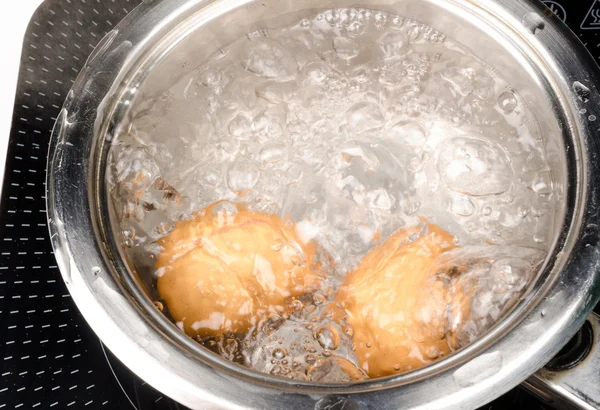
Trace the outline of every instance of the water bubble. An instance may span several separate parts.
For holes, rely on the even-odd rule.
[[[388,137],[403,144],[411,146],[420,147],[424,145],[427,141],[427,134],[425,130],[418,122],[412,121],[400,121],[392,126],[386,133]]]
[[[388,14],[384,12],[376,12],[374,16],[375,24],[378,29],[381,29],[387,22],[388,18]]]
[[[287,243],[286,243],[282,251],[285,259],[290,261],[296,266],[303,266],[307,263],[303,251],[301,247],[298,243],[292,241]]]
[[[254,187],[260,178],[260,171],[253,161],[245,159],[239,159],[230,166],[227,176],[227,184],[232,191],[241,196],[245,195],[248,191]]]
[[[345,37],[335,37],[333,40],[333,47],[338,56],[343,59],[348,60],[354,58],[359,55],[360,50],[358,46],[352,39]]]
[[[596,121],[597,117],[594,115],[589,115],[588,120],[592,122],[595,121]]]
[[[275,113],[265,111],[255,117],[252,123],[252,130],[262,139],[272,139],[277,137],[281,135],[283,131],[279,116]]]
[[[318,85],[322,85],[325,83],[327,76],[331,71],[329,67],[325,64],[321,62],[309,62],[302,70],[304,84]]]
[[[502,111],[508,114],[512,113],[518,105],[518,101],[515,95],[512,91],[506,91],[498,97],[498,104]]]
[[[529,214],[530,210],[528,207],[524,206],[519,206],[517,213],[520,218],[525,218]]]
[[[365,376],[361,370],[356,367],[353,363],[346,359],[339,357],[334,357],[318,361],[308,368],[307,373],[309,380],[314,381],[318,381],[322,383],[333,382],[347,382],[360,380],[364,380]],[[346,407],[324,407],[328,408],[342,409]],[[355,408],[350,406],[350,409]]]
[[[377,129],[382,127],[384,123],[384,117],[378,105],[370,103],[361,102],[354,105],[347,110],[346,115],[349,131],[359,133]]]
[[[221,135],[218,140],[215,144],[215,150],[214,152],[215,158],[222,162],[230,161],[236,156],[240,147],[239,140],[225,135]]]
[[[474,90],[473,77],[471,71],[467,69],[449,68],[441,72],[441,76],[452,88],[455,92],[464,97],[470,95]],[[459,117],[456,118],[460,121]]]
[[[306,355],[305,354],[304,359],[306,363],[311,364],[316,363],[318,359],[317,356],[311,353],[310,353]]]
[[[286,357],[287,355],[287,350],[283,348],[275,348],[272,354],[275,359],[280,360]]]
[[[589,88],[578,81],[573,82],[573,89],[580,101],[586,103],[590,100],[591,96],[591,92]]]
[[[293,92],[293,85],[288,82],[268,82],[261,85],[256,88],[256,96],[263,99],[272,104],[279,104],[288,100],[291,96]]]
[[[325,118],[321,120],[316,121],[310,128],[311,133],[316,136],[321,137],[327,137],[331,135],[335,132],[334,125],[330,119]]]
[[[162,312],[164,310],[164,306],[163,306],[162,302],[158,301],[155,301],[154,304],[157,309]]]
[[[251,120],[243,114],[239,114],[233,118],[229,124],[228,129],[229,133],[233,136],[242,139],[247,139],[251,135],[252,131],[251,124]]]
[[[492,214],[493,210],[491,206],[487,205],[485,205],[481,210],[481,212],[480,212],[482,216],[489,216]]]
[[[325,19],[330,25],[334,26],[339,20],[339,13],[335,10],[330,10],[332,11],[327,11],[325,14]]]
[[[352,74],[352,78],[356,83],[361,84],[366,83],[369,79],[369,73],[366,69],[362,68],[357,68]]]
[[[93,275],[96,276],[101,272],[101,268],[99,267],[93,267],[92,270],[91,269]]]
[[[297,74],[297,63],[293,55],[281,45],[274,40],[266,39],[256,39],[249,42],[244,50],[243,55],[241,60],[243,68],[259,76],[267,78],[289,77]]]
[[[540,195],[547,195],[553,193],[552,183],[552,179],[550,171],[543,171],[537,173],[532,182],[531,187],[533,191]]]
[[[383,36],[380,41],[380,45],[386,57],[398,57],[404,55],[408,49],[409,45],[408,37],[404,33],[400,32],[390,32]]]
[[[440,148],[438,163],[438,169],[442,178],[451,190],[468,195],[479,196],[505,193],[512,184],[513,173],[508,155],[497,144],[484,141],[476,138],[459,137],[451,140]]]
[[[287,153],[288,149],[286,144],[282,142],[275,142],[264,147],[261,151],[259,157],[262,162],[269,163],[275,163],[279,162],[283,160],[287,157]]]
[[[531,266],[529,262],[522,259],[509,257],[510,258],[502,258],[493,263],[490,270],[490,277],[495,280],[509,287],[502,288],[502,293],[506,293],[508,290],[520,287],[522,284],[527,282],[531,273]]]
[[[206,170],[202,176],[202,181],[209,185],[213,186],[217,184],[221,177],[220,173],[217,169],[211,168],[207,170]]]
[[[409,40],[414,41],[418,40],[421,35],[422,31],[422,30],[421,26],[415,25],[413,25],[413,26],[409,28],[407,33],[408,35]]]
[[[200,78],[203,84],[206,86],[212,87],[216,85],[220,82],[222,77],[221,73],[218,69],[213,67],[209,67],[200,74]]]
[[[212,209],[213,219],[214,223],[218,225],[218,226],[229,225],[233,223],[238,212],[237,207],[232,203],[228,201],[221,201]]]
[[[288,123],[286,127],[288,132],[289,132],[291,137],[295,140],[299,139],[304,140],[308,137],[309,129],[308,125],[304,121],[298,120],[293,120]]]
[[[410,172],[415,173],[417,173],[422,170],[425,164],[427,157],[414,156],[408,161],[408,165],[407,168]]]
[[[364,33],[365,29],[363,25],[358,22],[354,22],[346,27],[346,29],[347,33],[356,37]]]
[[[320,345],[325,349],[330,350],[334,350],[338,348],[340,343],[340,336],[338,332],[331,324],[327,324],[322,326],[317,329],[315,336]]]

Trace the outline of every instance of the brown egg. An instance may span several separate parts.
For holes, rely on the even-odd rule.
[[[243,333],[271,313],[285,314],[287,310],[286,303],[290,298],[313,292],[320,287],[320,274],[314,271],[316,247],[314,243],[302,244],[295,232],[295,225],[290,221],[283,221],[276,215],[254,212],[227,202],[220,202],[199,211],[194,219],[177,222],[173,231],[159,242],[162,247],[155,266],[159,275],[158,292],[166,303],[173,318],[189,336],[212,336],[224,333]]]
[[[346,319],[354,330],[353,342],[360,367],[372,378],[385,376],[421,367],[451,352],[446,333],[448,322],[447,310],[450,300],[444,282],[437,277],[438,273],[434,261],[439,255],[455,246],[453,236],[435,225],[424,224],[419,226],[396,232],[383,244],[373,249],[348,276],[336,300],[345,311]]]

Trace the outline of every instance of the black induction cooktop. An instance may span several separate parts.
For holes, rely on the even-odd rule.
[[[105,348],[83,319],[65,288],[55,262],[46,227],[45,174],[47,151],[52,128],[60,107],[84,62],[100,39],[130,11],[139,4],[141,0],[45,0],[32,18],[25,37],[0,207],[0,409],[180,409],[184,408],[155,390],[134,375]],[[600,59],[600,0],[545,0],[545,4],[557,17],[566,22],[595,56]],[[483,408],[487,410],[504,409],[541,409],[546,408],[522,389],[518,388]]]

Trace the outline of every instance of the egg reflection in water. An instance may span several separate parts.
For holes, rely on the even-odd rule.
[[[109,184],[127,250],[139,274],[154,278],[162,310],[188,335],[223,357],[268,374],[316,382],[350,382],[402,373],[430,364],[475,341],[509,310],[530,285],[548,250],[558,196],[535,120],[514,90],[490,68],[433,29],[401,17],[364,9],[327,10],[289,27],[251,34],[233,43],[162,94],[148,95],[133,105],[130,127],[114,140]]]

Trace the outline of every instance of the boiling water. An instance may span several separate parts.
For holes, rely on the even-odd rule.
[[[286,28],[253,32],[226,47],[161,95],[147,95],[133,103],[131,122],[114,142],[109,182],[125,244],[138,272],[152,274],[155,255],[161,250],[156,241],[171,231],[175,221],[192,217],[193,212],[219,201],[293,219],[302,241],[315,241],[333,259],[321,292],[298,299],[290,315],[266,317],[247,334],[205,338],[200,342],[224,356],[259,370],[283,376],[324,382],[356,380],[366,377],[351,349],[353,329],[326,312],[343,278],[376,245],[385,241],[394,231],[417,224],[421,217],[453,233],[460,248],[444,258],[468,260],[471,267],[461,277],[477,282],[470,317],[450,320],[462,346],[472,341],[493,324],[527,286],[550,245],[556,207],[562,192],[554,185],[544,149],[544,141],[533,116],[510,85],[490,68],[434,29],[402,17],[361,9],[327,10]]]

